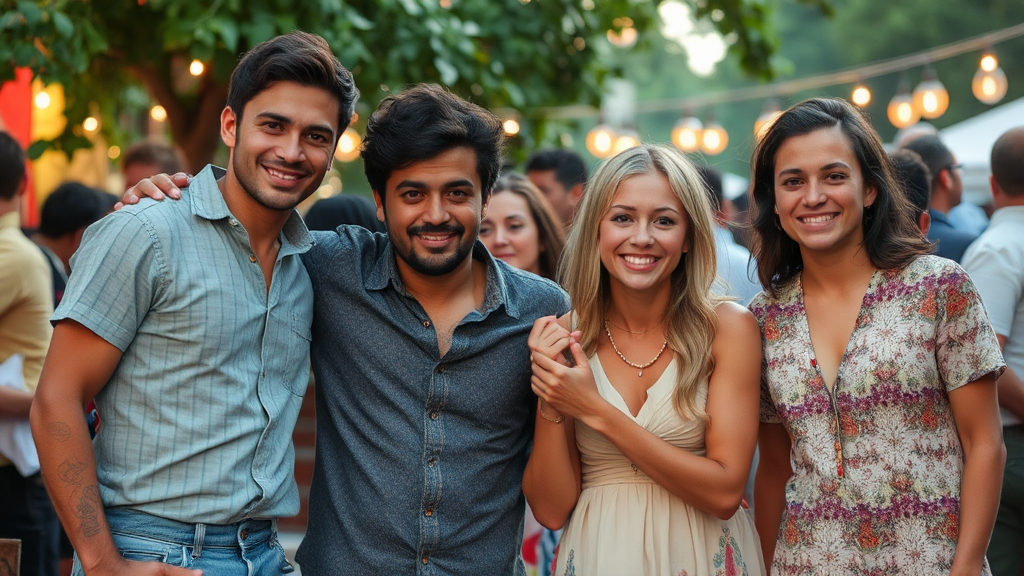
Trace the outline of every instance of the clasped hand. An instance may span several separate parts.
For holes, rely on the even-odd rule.
[[[542,400],[563,415],[574,418],[580,418],[595,413],[602,399],[598,391],[586,357],[579,342],[580,333],[567,331],[554,316],[545,316],[536,321],[528,340],[528,345],[531,351],[532,389]]]

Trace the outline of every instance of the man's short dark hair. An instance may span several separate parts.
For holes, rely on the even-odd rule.
[[[525,172],[554,170],[556,179],[567,191],[578,184],[586,184],[588,177],[587,168],[582,158],[575,152],[565,149],[547,149],[533,153],[529,158],[525,166]]]
[[[327,42],[319,36],[299,31],[279,36],[259,44],[244,55],[232,74],[226,103],[241,120],[245,105],[258,94],[275,83],[285,81],[322,89],[328,92],[338,100],[339,109],[337,138],[349,125],[359,93],[351,73],[343,67],[331,51]]]
[[[371,187],[383,200],[386,190],[386,183],[392,172],[418,162],[431,159],[449,150],[461,147],[471,148],[476,152],[478,174],[482,185],[484,202],[488,197],[500,172],[504,140],[504,132],[501,121],[491,112],[457,97],[437,84],[420,84],[384,99],[369,119],[361,153],[364,163],[364,171]]]
[[[990,157],[992,174],[996,182],[1005,194],[1009,196],[1019,196],[1024,195],[1024,127],[1019,127],[1010,130],[1001,135],[993,146]]]
[[[907,197],[916,210],[915,217],[928,211],[931,189],[932,177],[931,173],[919,154],[909,149],[901,149],[890,153],[889,156],[895,170],[895,175],[899,183],[903,185]]]
[[[722,174],[719,170],[705,164],[698,164],[696,167],[697,171],[701,176],[707,187],[713,210],[717,212],[721,212],[724,199],[723,181]]]
[[[904,148],[912,151],[918,154],[928,169],[931,175],[933,186],[935,180],[939,175],[942,170],[947,170],[955,163],[954,158],[952,153],[939,137],[934,135],[923,135],[912,140],[906,144]]]
[[[0,200],[11,200],[18,192],[25,177],[25,167],[26,157],[23,149],[19,142],[6,132],[0,132]]]
[[[73,233],[94,223],[108,213],[109,207],[102,191],[87,186],[77,182],[65,182],[52,192],[43,203],[38,232],[45,236],[56,238]]]
[[[152,140],[143,140],[132,145],[128,148],[122,158],[122,170],[126,170],[130,165],[154,165],[159,168],[158,172],[173,174],[181,171],[181,161],[174,147],[166,143]]]

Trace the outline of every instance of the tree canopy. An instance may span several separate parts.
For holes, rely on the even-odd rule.
[[[166,109],[170,132],[193,169],[209,162],[219,141],[217,118],[224,104],[227,82],[241,52],[278,34],[300,29],[323,35],[344,65],[354,72],[362,96],[359,111],[364,119],[382,97],[412,82],[438,82],[489,109],[524,109],[572,103],[597,103],[608,68],[606,54],[615,49],[604,39],[607,31],[631,27],[638,31],[640,51],[658,25],[658,1],[640,0],[312,0],[305,2],[280,0],[7,0],[0,14],[0,81],[12,78],[16,67],[28,67],[45,83],[58,82],[65,86],[68,127],[56,140],[35,143],[30,151],[34,156],[49,148],[66,151],[89,145],[79,126],[88,115],[102,117],[102,129],[114,142],[124,137],[124,109],[148,110],[148,95]],[[730,48],[737,62],[750,76],[765,79],[772,77],[772,58],[780,44],[771,20],[772,4],[758,0],[692,0],[693,13],[732,40]],[[197,78],[187,72],[193,58],[205,63],[205,72]],[[828,13],[830,0],[798,0]]]

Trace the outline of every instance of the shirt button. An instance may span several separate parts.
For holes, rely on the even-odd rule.
[[[230,221],[230,225],[234,227],[236,227],[239,225],[239,221],[235,220],[236,219],[231,219]]]
[[[258,262],[257,261],[256,257],[252,254],[250,254],[249,257],[250,262],[254,263]]]
[[[248,530],[246,529],[242,529],[239,536],[240,536],[240,539],[244,540],[247,538],[248,534]]]
[[[447,370],[447,366],[442,364],[437,367],[437,371],[440,373],[442,373],[446,371]]]
[[[423,321],[422,324],[424,328],[429,328],[431,325],[430,321]]]
[[[266,378],[266,374],[264,370],[261,375],[264,379]]]
[[[422,565],[423,564],[428,564],[428,557],[425,555],[424,554],[421,558]]]
[[[437,420],[439,417],[439,413],[436,411],[434,411],[429,414],[429,415],[432,420]]]
[[[427,463],[429,467],[433,467],[436,463],[436,459],[434,458],[430,458]]]
[[[424,513],[426,517],[432,517],[433,513],[433,512],[432,508],[427,508]]]

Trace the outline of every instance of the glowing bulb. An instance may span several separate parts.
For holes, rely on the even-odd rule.
[[[699,147],[703,126],[700,120],[693,116],[689,116],[681,119],[677,122],[672,132],[672,142],[678,149],[684,152],[691,153],[696,152]]]
[[[614,140],[618,137],[610,127],[600,124],[587,133],[586,146],[589,152],[596,157],[601,158],[607,157],[611,152]]]
[[[949,96],[945,87],[937,78],[931,69],[926,69],[922,81],[915,89],[913,95],[913,102],[921,117],[928,119],[938,118],[947,110],[949,103]]]
[[[335,154],[336,159],[343,162],[348,162],[353,160],[359,156],[360,148],[362,142],[361,137],[355,129],[348,127],[339,138]]]
[[[757,139],[763,138],[763,136],[782,113],[780,110],[763,111],[762,113],[755,122],[754,127],[754,134]]]
[[[854,104],[862,108],[867,106],[871,101],[872,95],[870,89],[861,84],[854,87],[851,95],[851,99]]]
[[[47,92],[41,91],[35,96],[34,103],[37,108],[41,109],[45,109],[49,107],[51,103],[51,98]]]
[[[1008,85],[1006,75],[1000,67],[996,66],[993,70],[987,71],[982,68],[977,71],[974,76],[972,82],[972,91],[975,97],[983,103],[990,105],[996,104],[1006,96]]]
[[[121,153],[121,147],[114,145],[109,147],[107,152],[108,156],[111,160],[115,160],[119,157]]]
[[[613,21],[613,25],[620,30],[611,29],[607,31],[607,37],[610,43],[620,48],[628,48],[632,46],[636,43],[638,36],[637,30],[633,27],[634,23],[631,18],[625,17],[617,18]]]
[[[635,131],[629,130],[625,130],[616,138],[612,146],[611,154],[616,155],[640,144],[639,136]]]
[[[91,116],[86,118],[83,122],[82,126],[86,132],[92,132],[96,131],[99,127],[99,122],[97,118]]]
[[[194,59],[191,63],[189,67],[189,71],[191,75],[195,76],[199,76],[203,74],[205,67],[203,63],[199,59]]]
[[[150,111],[150,115],[153,120],[157,122],[161,122],[165,121],[167,117],[167,113],[164,107],[160,105],[154,105]]]
[[[520,125],[517,120],[513,119],[508,119],[503,122],[503,126],[506,136],[514,136],[520,132]]]
[[[995,55],[991,53],[986,53],[981,59],[979,65],[980,69],[986,72],[991,72],[995,70],[998,66],[998,61]]]
[[[887,114],[888,118],[893,125],[898,128],[904,128],[917,122],[920,118],[920,114],[914,104],[912,97],[904,91],[894,96],[887,108]]]
[[[716,122],[713,121],[708,123],[703,131],[701,139],[701,149],[705,154],[712,155],[716,155],[722,152],[728,144],[728,134],[722,126]]]

